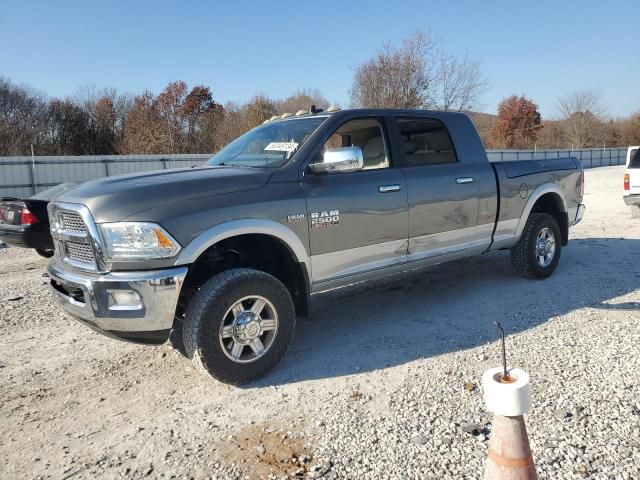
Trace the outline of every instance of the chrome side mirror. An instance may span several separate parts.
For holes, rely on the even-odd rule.
[[[317,174],[326,173],[347,173],[360,170],[364,168],[363,154],[360,147],[341,147],[325,151],[322,162],[312,163],[309,166],[312,172]]]

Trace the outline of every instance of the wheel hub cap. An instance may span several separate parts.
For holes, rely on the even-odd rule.
[[[242,297],[228,309],[223,317],[219,330],[219,340],[224,354],[235,363],[250,363],[264,356],[271,348],[275,340],[278,328],[278,316],[274,305],[267,298],[257,295]]]
[[[243,343],[247,343],[259,337],[262,331],[259,317],[252,313],[240,315],[234,322],[234,332],[233,336],[234,340],[239,341]]]
[[[547,267],[553,260],[555,253],[555,236],[552,230],[545,226],[538,234],[536,242],[536,258],[540,266]]]

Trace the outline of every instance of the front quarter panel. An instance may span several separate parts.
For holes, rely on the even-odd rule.
[[[209,200],[204,206],[196,201],[185,202],[167,209],[162,209],[164,217],[160,222],[182,245],[183,249],[175,261],[175,265],[185,265],[193,262],[210,246],[225,238],[246,234],[267,234],[280,239],[287,245],[300,262],[308,263],[309,254],[308,250],[309,240],[306,218],[306,206],[300,184],[296,182],[280,182],[274,181],[258,190],[221,195]]]

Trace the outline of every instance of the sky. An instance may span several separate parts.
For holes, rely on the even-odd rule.
[[[300,88],[318,88],[331,101],[348,107],[354,67],[373,56],[386,43],[397,44],[417,30],[429,31],[451,53],[480,61],[482,73],[491,81],[477,110],[495,114],[499,100],[513,94],[523,94],[537,102],[543,118],[555,118],[557,97],[583,88],[600,90],[609,117],[625,116],[640,109],[640,0],[618,1],[470,1],[391,1],[387,0],[257,1],[86,1],[0,0],[0,74],[19,84],[27,84],[51,96],[62,97],[76,94],[83,86],[112,87],[137,94],[147,89],[158,94],[169,81],[184,80],[190,86],[208,84],[217,102],[243,102],[259,91],[275,98],[284,98]]]

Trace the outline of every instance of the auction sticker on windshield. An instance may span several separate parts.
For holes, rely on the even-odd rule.
[[[263,149],[266,151],[275,151],[292,152],[298,147],[298,143],[292,142],[272,142]]]

